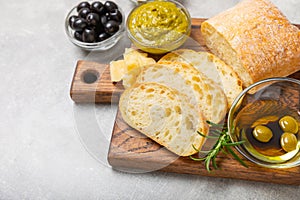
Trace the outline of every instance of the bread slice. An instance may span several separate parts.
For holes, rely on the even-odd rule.
[[[221,121],[225,116],[227,109],[227,102],[226,97],[224,93],[221,88],[212,81],[202,74],[191,65],[179,62],[162,62],[159,64],[145,65],[142,69],[136,80],[137,83],[148,82],[155,82],[166,85],[166,86],[181,92],[187,96],[191,104],[196,105],[202,110],[205,117],[210,121],[217,123]]]
[[[208,127],[204,117],[197,109],[196,107],[188,102],[186,96],[172,89],[161,84],[148,82],[144,83],[136,84],[124,91],[120,98],[119,107],[123,119],[132,127],[136,129],[158,143],[164,146],[171,151],[180,156],[188,156],[197,152],[193,147],[200,149],[206,139],[197,133],[197,130],[204,134],[208,134]]]
[[[190,64],[200,71],[210,79],[216,82],[216,84],[220,86],[223,90],[227,98],[228,106],[229,108],[236,97],[243,91],[242,82],[232,67],[226,64],[221,60],[217,57],[210,53],[206,52],[197,52],[193,50],[187,49],[178,49],[163,56],[158,62],[159,63],[165,61],[178,62],[182,62]]]
[[[287,18],[281,13],[279,9],[268,0],[244,0],[234,7],[211,18],[201,24],[201,32],[206,44],[211,51],[221,59],[233,67],[241,79],[245,87],[260,80],[271,77],[287,76],[300,70],[300,30],[289,22]]]

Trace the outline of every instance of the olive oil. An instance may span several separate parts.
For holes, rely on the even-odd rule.
[[[300,142],[300,136],[298,128],[300,120],[296,110],[292,109],[288,107],[284,107],[277,102],[269,101],[260,101],[252,104],[248,105],[241,109],[235,121],[235,130],[238,134],[239,140],[244,140],[243,148],[248,152],[254,157],[263,161],[273,163],[282,163],[293,158],[297,154],[299,150]],[[298,138],[292,141],[294,146],[291,151],[290,148],[283,148],[286,143],[282,142],[283,136],[285,132],[280,124],[284,118],[288,118],[285,116],[291,117],[295,119],[297,131],[296,133],[292,133],[293,139]],[[268,132],[268,141],[263,137],[261,141],[255,134],[254,129],[259,126],[265,127],[265,130],[271,130],[272,132],[271,139]],[[292,127],[291,131],[292,129],[296,127]]]
[[[265,126],[267,126],[271,131],[272,129],[273,137],[267,142],[261,142],[254,138],[253,133],[254,128],[250,127],[246,128],[245,133],[246,138],[251,144],[255,150],[263,155],[270,156],[280,156],[286,153],[282,148],[280,144],[280,139],[283,133],[284,133],[281,129],[278,123],[278,120],[274,121],[272,121],[267,123]]]

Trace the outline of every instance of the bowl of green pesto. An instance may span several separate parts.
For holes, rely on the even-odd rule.
[[[127,34],[129,38],[136,47],[146,52],[154,54],[162,54],[173,50],[179,47],[186,41],[190,34],[191,30],[191,18],[189,13],[185,7],[181,4],[173,0],[156,0],[152,1],[149,1],[146,3],[141,4],[133,9],[128,16],[126,23],[127,30]]]

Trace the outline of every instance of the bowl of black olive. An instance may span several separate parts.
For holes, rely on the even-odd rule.
[[[241,145],[236,146],[237,150],[250,161],[264,167],[273,168],[288,168],[300,165],[300,80],[281,77],[262,80],[253,84],[247,88],[236,98],[231,107],[228,114],[228,128],[230,137],[233,142],[242,142]]]
[[[96,1],[91,2],[89,1],[83,1],[71,9],[71,11],[67,14],[65,22],[65,27],[66,33],[70,41],[77,46],[85,50],[96,50],[103,51],[112,48],[120,39],[124,35],[125,29],[124,23],[125,19],[124,13],[120,7],[113,1],[104,1],[106,2]]]

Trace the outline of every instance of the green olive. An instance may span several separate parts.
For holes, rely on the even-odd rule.
[[[295,150],[297,146],[298,140],[297,142],[297,137],[292,133],[291,133],[286,132],[282,134],[280,141],[281,147],[282,147],[284,151],[289,152]]]
[[[296,134],[298,131],[298,123],[293,117],[289,116],[285,116],[283,117],[279,120],[279,124],[281,128],[284,132],[287,132]]]
[[[266,142],[270,141],[270,140],[273,136],[273,134],[271,130],[271,129],[266,126],[260,125],[259,125],[255,127],[253,131],[253,135],[258,141],[262,142]]]

